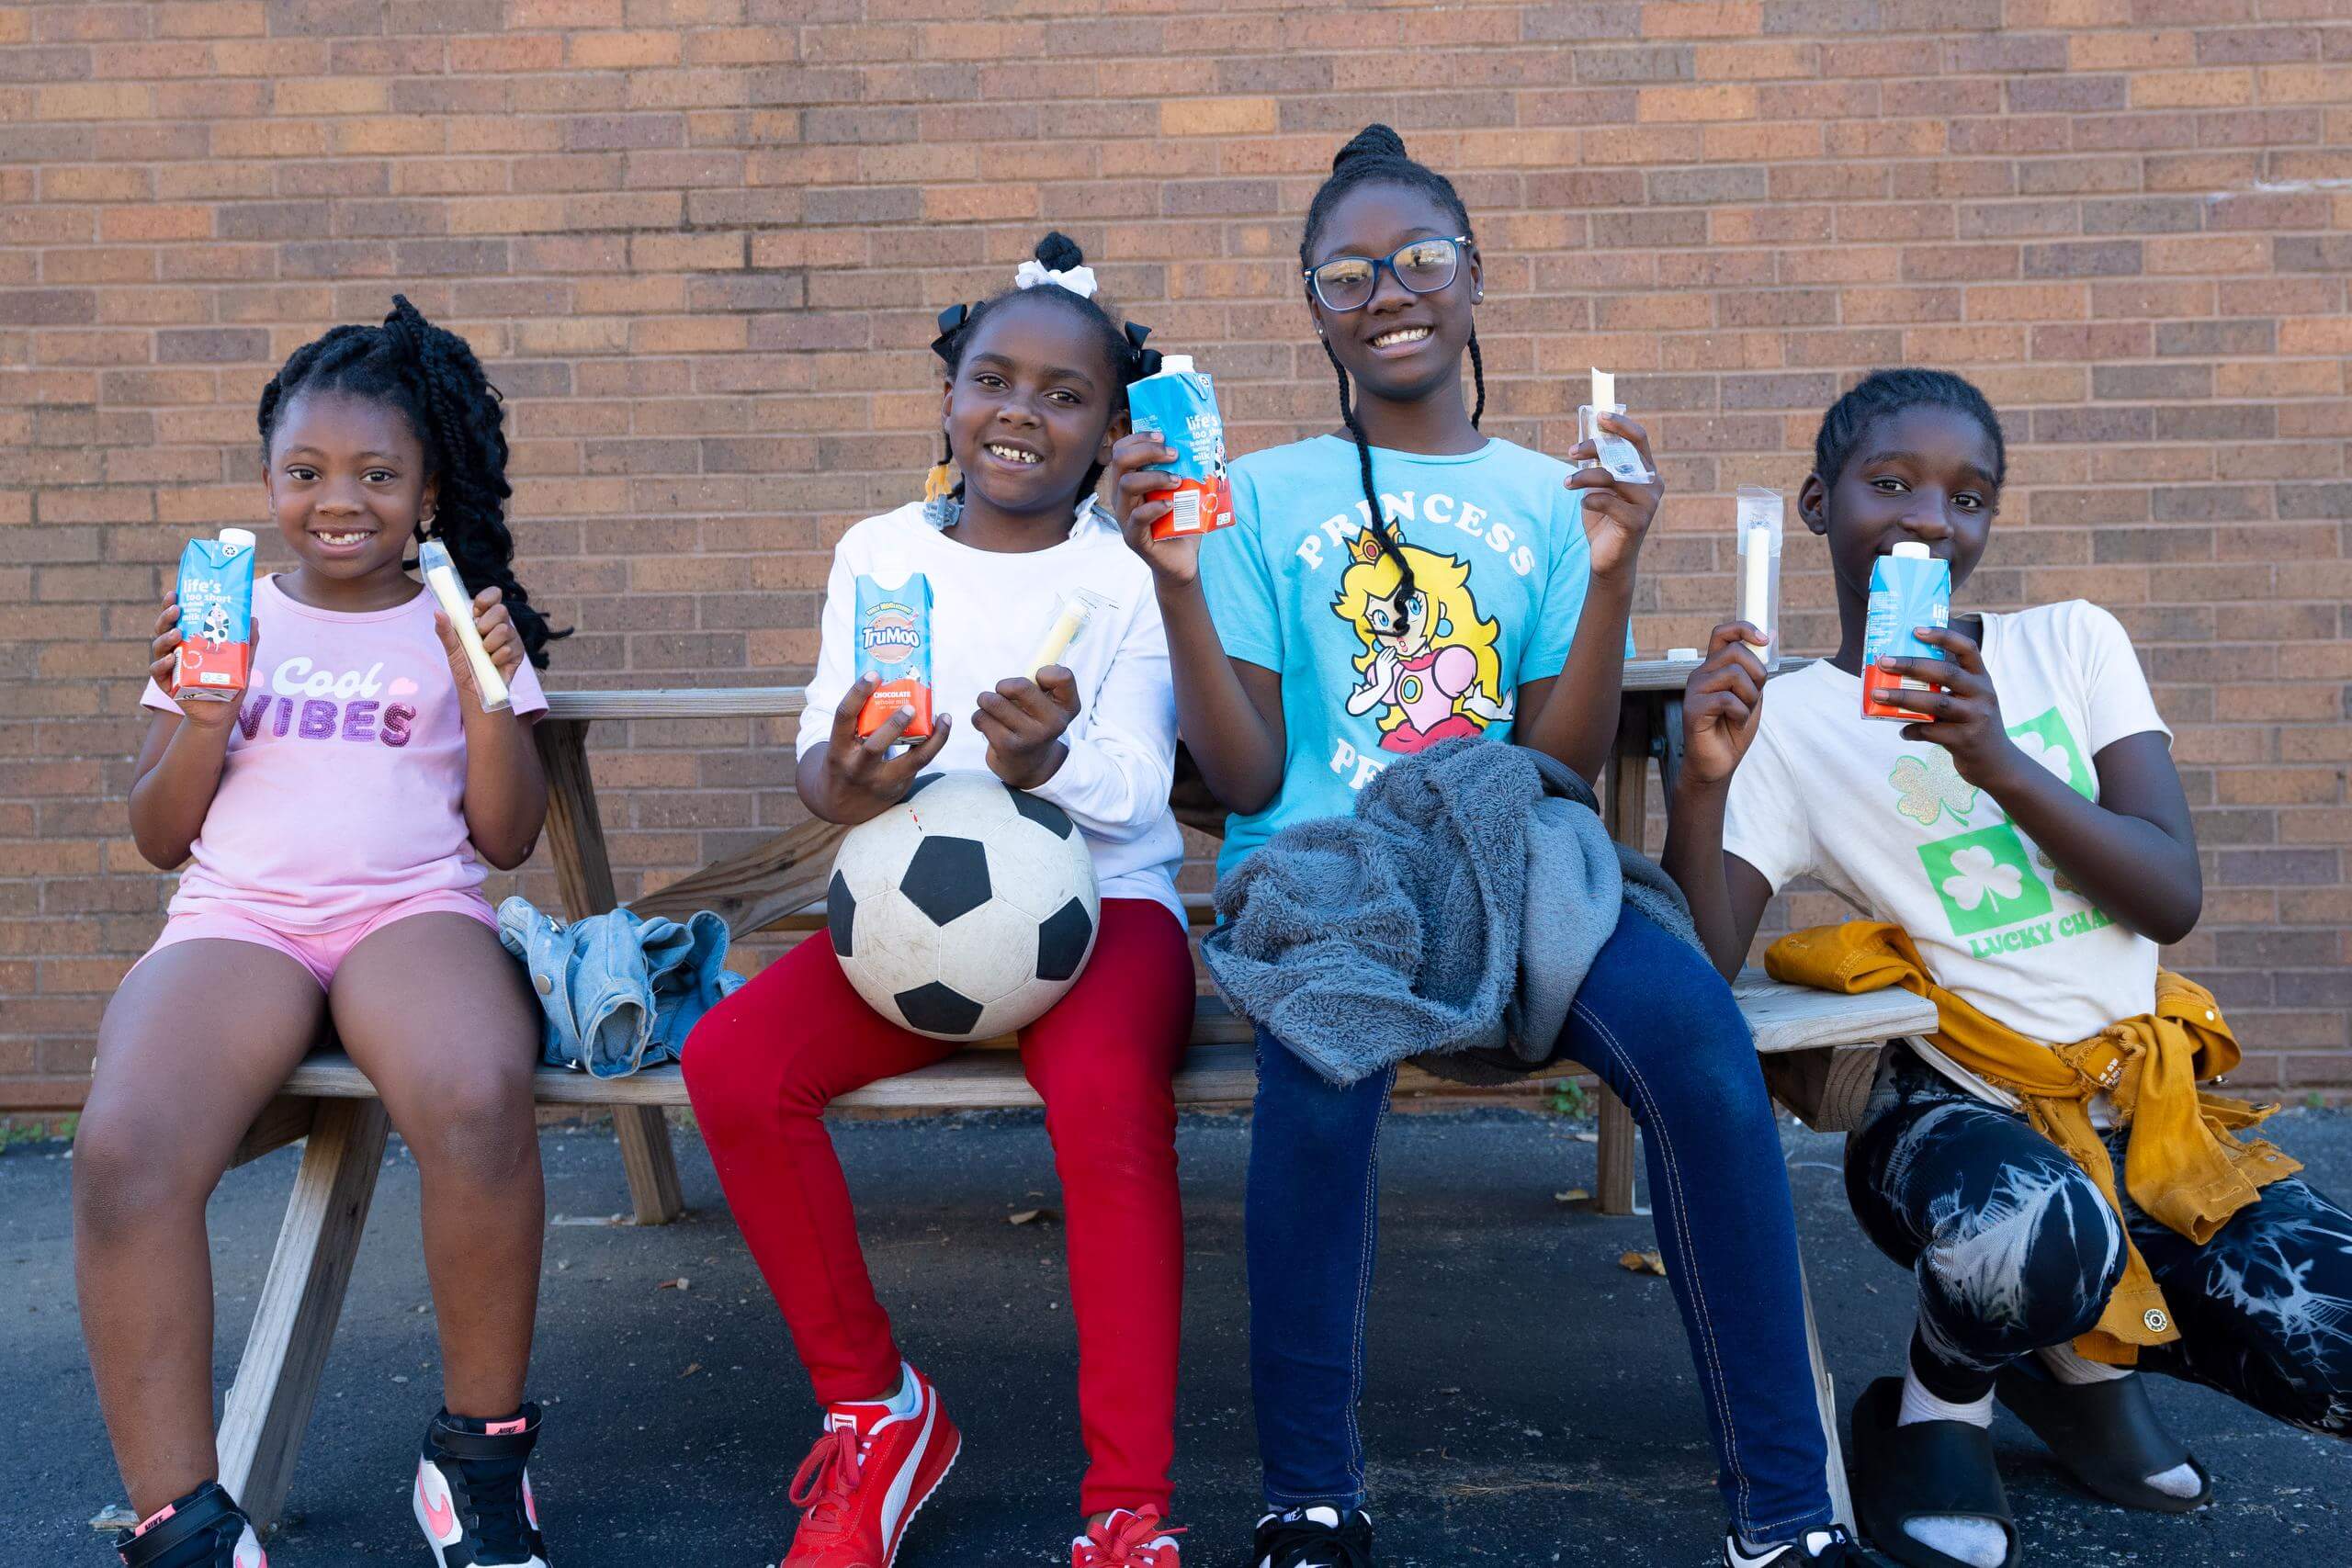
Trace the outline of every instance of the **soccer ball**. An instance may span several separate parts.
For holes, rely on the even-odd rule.
[[[837,853],[826,899],[830,940],[845,973],[861,996],[888,1020],[929,1037],[948,1040],[985,1039],[1024,1027],[1067,993],[1091,955],[1098,929],[1099,896],[1091,855],[1077,827],[1061,808],[981,772],[924,774],[900,803],[849,832]]]

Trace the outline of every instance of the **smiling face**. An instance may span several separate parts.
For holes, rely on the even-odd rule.
[[[945,387],[943,417],[952,455],[965,479],[967,505],[976,501],[1001,514],[1024,517],[1043,513],[1066,523],[1091,467],[1105,462],[1125,414],[1124,387],[1106,357],[1099,328],[1067,307],[1015,296],[992,307],[976,328]]]
[[[435,490],[421,443],[401,412],[379,400],[332,391],[299,395],[281,410],[270,443],[266,479],[271,510],[282,536],[306,570],[328,581],[356,582],[388,572],[398,574],[419,518],[433,509]]]
[[[1308,304],[1317,331],[1328,340],[1341,365],[1365,393],[1393,402],[1414,402],[1460,378],[1461,360],[1474,326],[1473,307],[1483,289],[1482,267],[1475,247],[1465,247],[1453,280],[1444,288],[1426,294],[1413,294],[1385,267],[1379,269],[1373,298],[1359,310],[1330,311],[1309,290]],[[1451,238],[1465,231],[1462,221],[1430,196],[1407,186],[1373,181],[1351,189],[1334,205],[1307,256],[1308,265],[1318,266],[1337,257],[1385,258],[1414,241]]]
[[[1829,484],[1818,474],[1808,477],[1800,493],[1799,511],[1810,530],[1827,538],[1841,598],[1866,602],[1874,562],[1899,543],[1915,541],[1928,545],[1931,555],[1950,562],[1954,587],[1964,581],[1983,555],[1998,502],[1997,456],[1990,434],[1975,417],[1948,406],[1920,404],[1878,419],[1863,431],[1841,473]]]

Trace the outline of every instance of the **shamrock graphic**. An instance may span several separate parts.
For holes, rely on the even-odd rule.
[[[1940,748],[1932,748],[1925,758],[1907,754],[1898,761],[1888,780],[1899,794],[1898,812],[1926,827],[1932,827],[1948,809],[1956,820],[1965,821],[1977,802],[1979,791],[1960,777],[1950,753]]]
[[[2052,908],[2048,885],[2034,869],[2029,847],[2009,823],[1998,821],[1990,827],[1920,845],[1917,853],[1955,935],[1963,937],[2048,915]]]
[[[2098,788],[2090,765],[2058,708],[2054,706],[2030,721],[2007,729],[2008,736],[2020,751],[2086,798],[2097,800]]]
[[[2014,742],[2027,757],[2048,771],[2061,782],[2070,784],[2074,784],[2072,761],[2066,748],[2038,734],[2029,731],[2014,736]]]
[[[1973,911],[1989,897],[1996,909],[2001,901],[2015,901],[2022,895],[2023,876],[2017,867],[1996,862],[1993,854],[1981,845],[1971,845],[1957,852],[1952,858],[1953,873],[1940,883],[1943,893],[1962,910]]]

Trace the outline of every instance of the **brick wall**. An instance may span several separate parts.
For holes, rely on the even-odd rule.
[[[1859,368],[1911,360],[1968,371],[2010,421],[2017,474],[1980,591],[1995,605],[2087,594],[2120,614],[2149,664],[2198,816],[2210,887],[2203,927],[2175,954],[2232,1004],[2259,1085],[2352,1087],[2346,807],[2352,317],[2352,4],[2346,0],[1760,0],[1373,6],[1145,0],[62,0],[0,5],[0,633],[13,679],[0,697],[0,1107],[71,1104],[105,997],[155,929],[168,885],[133,853],[123,821],[141,638],[184,536],[260,515],[251,408],[277,359],[330,322],[379,318],[395,287],[469,335],[511,398],[524,580],[581,634],[559,649],[559,683],[795,681],[806,668],[828,546],[844,523],[907,498],[931,452],[933,311],[997,284],[1049,223],[1080,237],[1123,302],[1217,370],[1244,446],[1329,426],[1334,409],[1291,273],[1298,217],[1333,148],[1366,119],[1387,118],[1464,189],[1487,249],[1485,330],[1498,432],[1562,450],[1587,365],[1610,367],[1657,434],[1676,495],[1644,560],[1642,649],[1693,641],[1727,604],[1728,491],[1743,480],[1794,488],[1816,413]],[[620,727],[598,737],[605,818],[626,890],[762,838],[792,818],[782,733],[731,723]],[[1790,564],[1794,646],[1821,649],[1833,629],[1822,555],[1805,539]]]

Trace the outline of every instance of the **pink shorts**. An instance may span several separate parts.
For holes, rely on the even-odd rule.
[[[344,959],[367,936],[397,921],[419,914],[447,911],[472,916],[495,931],[498,923],[493,909],[480,894],[470,890],[437,890],[395,901],[354,922],[318,933],[282,931],[254,911],[219,906],[172,916],[153,945],[139,962],[167,947],[196,940],[222,940],[244,942],[282,953],[305,968],[326,989]]]

